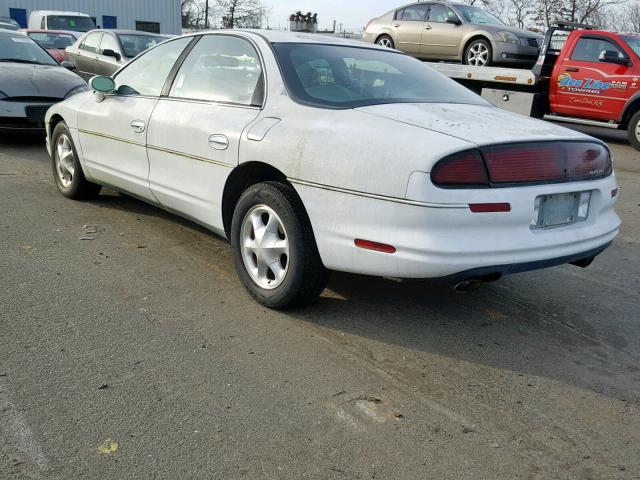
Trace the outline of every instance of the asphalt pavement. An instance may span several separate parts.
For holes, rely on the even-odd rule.
[[[335,273],[322,297],[313,306],[289,312],[273,312],[258,305],[244,292],[234,270],[228,243],[188,221],[108,190],[95,201],[71,202],[57,193],[45,148],[39,138],[0,138],[0,479],[535,479],[640,479],[640,155],[616,135],[609,137],[621,190],[617,211],[624,221],[620,237],[587,269],[565,266],[511,276],[468,293],[456,293],[439,284],[402,283]]]

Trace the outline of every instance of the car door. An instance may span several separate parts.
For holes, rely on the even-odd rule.
[[[161,98],[153,113],[148,130],[148,152],[150,167],[149,181],[152,192],[162,205],[215,229],[222,230],[221,202],[225,181],[237,163],[242,132],[259,114],[264,83],[260,58],[254,46],[247,39],[227,34],[209,34],[202,37],[189,53],[176,75],[168,96]]]
[[[407,53],[416,55],[420,53],[422,34],[424,27],[424,23],[428,13],[428,4],[418,4],[408,6],[396,13],[396,18],[392,24],[395,31],[395,36],[397,41],[396,48]]]
[[[122,60],[122,53],[118,42],[113,33],[105,32],[102,37],[99,49],[99,54],[96,66],[96,75],[112,76],[120,67],[123,62],[112,56],[103,55],[105,50],[110,50],[119,55]]]
[[[462,23],[456,13],[446,5],[433,3],[432,4],[423,30],[421,52],[421,56],[426,58],[445,59],[454,58],[459,55],[460,46],[462,34]],[[460,21],[461,24],[447,23],[448,18]]]
[[[92,32],[88,34],[80,45],[76,55],[77,62],[76,65],[78,74],[86,80],[87,80],[96,75],[96,64],[98,57],[99,47],[103,32]]]
[[[559,59],[560,64],[556,76],[557,80],[551,85],[550,92],[551,108],[553,112],[590,118],[606,120],[617,119],[627,100],[633,77],[634,67],[629,56],[622,46],[613,39],[592,34],[580,36],[573,47],[569,58]],[[605,61],[607,53],[622,60],[627,59],[629,64],[618,64]]]
[[[131,63],[114,77],[116,89],[112,94],[105,95],[102,101],[96,95],[96,100],[90,99],[78,111],[78,130],[84,163],[91,177],[103,184],[110,185],[140,198],[155,201],[149,189],[148,179],[149,167],[146,148],[147,128],[151,114],[156,105],[171,70],[182,52],[194,37],[182,37],[150,50]]]

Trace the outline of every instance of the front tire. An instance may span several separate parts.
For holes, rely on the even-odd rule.
[[[466,47],[464,57],[464,63],[471,66],[490,66],[492,63],[492,48],[490,42],[485,39],[476,39]]]
[[[376,40],[376,44],[387,48],[394,49],[395,47],[393,39],[390,36],[386,35],[382,35]]]
[[[312,301],[323,291],[329,275],[320,258],[311,226],[301,201],[289,185],[279,182],[262,182],[249,187],[241,196],[236,205],[233,216],[231,230],[231,241],[236,269],[240,279],[247,291],[261,304],[273,309],[285,309],[303,305]]]
[[[52,135],[51,148],[51,153],[52,167],[54,179],[59,191],[65,196],[72,199],[83,199],[92,198],[98,195],[101,189],[101,186],[88,181],[85,177],[81,167],[76,149],[68,127],[64,121],[60,121],[55,127]]]
[[[640,110],[634,114],[629,122],[628,126],[627,133],[628,140],[632,147],[640,151]]]

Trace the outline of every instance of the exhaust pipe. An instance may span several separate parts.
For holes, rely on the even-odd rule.
[[[461,281],[453,285],[453,289],[457,292],[462,293],[473,291],[478,289],[485,283],[496,281],[503,275],[499,272],[492,273],[474,277],[471,277]]]

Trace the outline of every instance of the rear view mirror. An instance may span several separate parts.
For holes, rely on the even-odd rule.
[[[112,92],[115,88],[115,83],[111,77],[103,76],[94,76],[90,81],[90,85],[95,91],[103,93],[108,93]]]
[[[628,66],[630,65],[630,59],[626,57],[621,57],[617,51],[613,51],[605,50],[600,54],[599,59],[600,62],[609,63]]]
[[[447,23],[457,25],[461,25],[462,23],[462,22],[459,18],[455,17],[447,17],[446,22]]]
[[[105,49],[104,51],[103,49],[102,55],[107,56],[114,58],[118,61],[121,59],[121,55],[117,52],[111,49]]]
[[[61,62],[61,66],[71,71],[75,71],[76,70],[76,66],[72,63],[68,61],[65,60]]]

